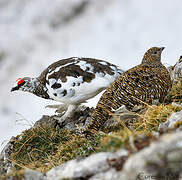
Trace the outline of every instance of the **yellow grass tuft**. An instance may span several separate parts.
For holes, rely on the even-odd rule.
[[[137,132],[138,131],[143,131],[147,133],[150,132],[159,130],[158,129],[158,127],[160,123],[165,122],[170,115],[175,112],[182,110],[182,108],[178,106],[174,106],[170,104],[168,105],[161,105],[163,104],[159,105],[160,106],[153,105],[148,108],[144,114],[140,115],[138,119],[134,122],[134,126]]]
[[[165,102],[169,103],[174,102],[182,102],[182,79],[180,79],[174,83],[171,90],[167,96]]]

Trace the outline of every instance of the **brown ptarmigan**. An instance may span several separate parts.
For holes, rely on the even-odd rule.
[[[58,108],[58,112],[65,111],[64,115],[58,119],[59,123],[63,122],[66,118],[71,116],[80,104],[93,97],[108,87],[114,80],[120,76],[124,72],[120,68],[115,65],[105,61],[89,58],[83,58],[71,57],[73,58],[63,59],[58,61],[54,63],[49,66],[41,73],[39,77],[34,78],[26,77],[18,79],[15,86],[10,90],[12,91],[19,90],[29,92],[46,99],[49,99],[61,102]],[[57,105],[51,105],[47,107],[57,107]]]
[[[85,134],[89,136],[103,126],[104,123],[110,118],[112,113],[113,113],[119,108],[124,105],[127,110],[131,110],[135,107],[133,106],[151,104],[155,101],[163,102],[165,97],[172,86],[170,76],[165,66],[162,65],[161,60],[161,53],[165,47],[158,48],[160,47],[153,47],[146,52],[144,56],[141,64],[132,68],[120,75],[120,77],[115,80],[106,90],[101,97],[91,117],[91,123],[87,125],[83,132]]]

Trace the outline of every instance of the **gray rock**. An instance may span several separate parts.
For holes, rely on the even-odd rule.
[[[136,180],[155,179],[169,179],[167,180],[176,179],[181,179],[177,177],[181,177],[182,173],[182,132],[172,132],[174,133],[163,135],[158,142],[154,142],[148,147],[132,155],[131,156],[126,162],[123,167],[123,171],[118,171],[115,169],[109,169],[108,171],[99,173],[91,177],[90,180],[117,180],[122,179],[127,180],[131,180],[138,179]]]
[[[80,106],[73,115],[72,117],[66,119],[61,125],[59,124],[57,125],[61,128],[71,130],[77,130],[78,126],[81,128],[84,128],[87,124],[91,123],[91,115],[94,110],[94,108],[90,108],[85,106]],[[144,109],[139,106],[135,107],[135,108],[132,112],[127,110],[123,105],[122,107],[117,110],[114,117],[113,117],[107,121],[106,122],[103,126],[104,131],[105,130],[117,125],[119,122],[119,121],[126,122],[128,123],[126,124],[132,123],[138,116],[138,114],[140,114],[146,109]],[[56,119],[54,119],[60,115],[47,116],[49,115],[43,115],[42,118],[35,123],[34,127],[46,125],[46,126],[53,127],[53,129],[56,125]]]
[[[128,159],[124,165],[123,170],[118,173],[117,174],[117,178],[115,179],[120,179],[131,180],[138,179],[143,180],[148,178],[149,179],[178,179],[179,176],[182,171],[182,132],[177,132],[175,133],[167,134],[162,136],[159,141],[155,142],[154,142],[148,147],[133,155]]]
[[[118,172],[113,168],[111,169],[108,170],[108,171],[96,174],[97,175],[92,176],[89,180],[118,180],[117,177],[118,179],[118,174],[117,176]]]
[[[112,128],[113,126],[116,127],[120,123],[118,122],[123,122],[129,127],[132,129],[133,128],[132,126],[134,121],[138,118],[139,114],[142,114],[146,109],[141,106],[135,106],[132,110],[132,111],[127,110],[125,106],[126,105],[124,105],[120,107],[115,113],[113,117],[105,122],[103,126],[105,130]]]
[[[46,173],[42,173],[35,171],[29,169],[25,170],[24,177],[25,180],[58,180],[67,178],[74,179],[106,180],[114,180],[123,179],[127,180],[152,178],[155,179],[163,178],[167,179],[175,179],[174,177],[180,176],[182,173],[182,132],[173,131],[172,133],[161,136],[157,136],[158,141],[154,142],[149,146],[140,151],[135,151],[128,159],[129,153],[127,150],[122,149],[116,152],[102,152],[94,154],[86,158],[82,159],[77,159],[71,160],[57,167],[52,168],[51,170]],[[13,165],[10,160],[14,142],[17,139],[12,138],[6,146],[0,155],[0,173],[4,174],[10,171]],[[182,120],[182,111],[171,114],[171,118],[168,118],[166,122],[160,125],[159,130],[162,128],[174,128],[175,123]],[[77,123],[83,124],[87,121],[89,121],[90,116],[93,109],[88,108],[83,106],[77,113],[79,117]],[[39,127],[45,123],[49,125],[49,126],[53,126],[55,122],[52,122],[49,116],[45,116],[34,125]],[[132,118],[135,112],[129,113],[123,109],[120,109],[124,115],[125,119],[130,114]],[[64,128],[68,128],[67,124],[65,124]],[[141,112],[140,108],[135,111]]]
[[[74,178],[72,179],[79,178],[88,178],[93,176],[96,174],[104,172],[112,168],[110,164],[108,161],[115,159],[121,158],[123,156],[128,156],[128,152],[125,150],[121,150],[116,153],[104,152],[99,153],[89,156],[89,157],[82,160],[72,160],[65,163],[60,166],[54,168],[47,172],[47,180],[52,180],[52,179],[56,180],[66,178]]]
[[[172,81],[174,81],[174,82],[178,80],[180,78],[182,78],[182,56],[180,56],[179,60],[177,62],[174,66],[171,66],[167,69],[169,70]]]
[[[89,179],[92,180],[117,180],[121,179],[128,180],[141,179],[139,180],[152,179],[178,179],[178,177],[181,177],[182,171],[182,132],[172,132],[174,133],[164,135],[160,137],[159,141],[155,142],[154,142],[148,147],[130,156],[126,162],[123,167],[123,170],[119,171],[113,168],[111,168],[106,171],[101,172],[94,175]]]
[[[174,66],[169,66],[167,67],[166,67],[170,74],[171,79],[173,82],[173,74]]]
[[[182,121],[182,109],[181,111],[173,113],[165,122],[160,124],[158,129],[160,130],[158,131],[163,131],[163,132],[169,129],[172,129],[176,127],[174,127],[176,123]]]
[[[44,174],[34,170],[26,169],[24,175],[24,179],[27,180],[45,180],[46,178]]]
[[[15,138],[13,137],[12,137],[5,147],[3,149],[0,155],[0,175],[2,175],[8,173],[11,169],[13,165],[10,159],[11,159],[11,154],[13,150],[13,147]]]
[[[73,130],[77,129],[77,125],[78,126],[82,127],[85,123],[85,122],[89,123],[91,115],[94,109],[95,108],[91,108],[84,106],[80,106],[75,112],[72,117],[68,118],[61,124],[57,124],[60,128],[71,130]],[[35,123],[34,127],[41,126],[45,125],[50,127],[54,127],[56,126],[56,117],[61,116],[59,115],[55,115],[51,116],[43,115],[42,118]]]
[[[28,169],[25,171],[24,178],[26,180],[58,180],[67,178],[74,179],[79,179],[102,180],[116,180],[121,179],[128,180],[141,179],[139,180],[150,179],[180,179],[176,177],[179,177],[182,173],[182,132],[177,132],[173,131],[172,133],[169,133],[159,137],[158,141],[154,142],[149,146],[140,151],[133,154],[127,159],[128,155],[128,151],[122,149],[115,153],[107,152],[103,152],[92,155],[84,159],[77,159],[69,161],[57,167],[51,169],[51,170],[44,174],[37,171],[33,171]],[[125,158],[123,162],[123,157]]]

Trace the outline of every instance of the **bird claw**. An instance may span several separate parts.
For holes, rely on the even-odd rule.
[[[66,111],[65,108],[57,108],[57,111],[56,109],[55,113],[62,114]]]
[[[59,123],[63,123],[65,120],[65,118],[59,117],[55,117],[53,118],[59,122]]]
[[[67,106],[63,105],[49,105],[45,106],[45,108],[49,108],[56,109],[55,113],[62,114],[67,110]]]
[[[49,105],[45,106],[45,108],[47,108],[58,109],[60,105]]]

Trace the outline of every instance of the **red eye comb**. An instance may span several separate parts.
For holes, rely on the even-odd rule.
[[[17,81],[21,80],[21,78],[19,78],[15,81]]]
[[[17,81],[17,85],[19,85],[24,82],[24,80],[20,78],[19,78],[15,81]]]

